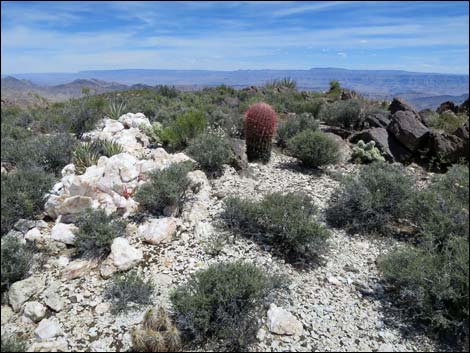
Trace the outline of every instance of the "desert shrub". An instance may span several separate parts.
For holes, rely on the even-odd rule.
[[[115,314],[127,311],[129,308],[129,303],[133,303],[137,305],[147,305],[152,303],[151,297],[154,291],[154,285],[150,279],[146,281],[135,271],[130,271],[124,274],[116,274],[112,279],[110,286],[105,291],[105,298],[112,301],[111,312]]]
[[[22,340],[18,338],[12,336],[4,338],[2,334],[1,343],[1,352],[25,352],[27,348],[26,343]]]
[[[154,144],[157,144],[162,142],[160,136],[162,132],[163,128],[162,124],[159,122],[153,122],[150,128],[144,128],[144,130],[145,134],[149,137],[149,141]]]
[[[357,100],[351,99],[349,100],[341,101],[337,101],[331,104],[325,105],[324,104],[320,112],[320,120],[324,121],[327,124],[344,128],[345,129],[351,129],[356,126],[360,126],[362,121],[361,110],[361,105]]]
[[[221,171],[223,164],[229,163],[232,155],[230,145],[225,137],[215,133],[204,133],[196,138],[191,142],[186,150],[189,156],[196,160],[201,168],[210,175],[215,175]]]
[[[259,327],[258,322],[261,306],[270,292],[277,285],[277,281],[260,269],[253,265],[241,262],[213,264],[206,269],[192,274],[187,282],[177,287],[171,295],[171,300],[175,313],[177,326],[190,338],[199,343],[209,340],[217,341],[230,350],[242,349],[253,340]]]
[[[317,118],[324,103],[323,99],[319,99],[307,100],[304,99],[300,100],[295,100],[286,102],[286,107],[289,112],[293,112],[297,114],[307,113],[312,115],[313,117]]]
[[[410,245],[393,250],[385,256],[379,259],[378,265],[386,281],[394,287],[396,303],[403,305],[409,312],[413,318],[428,323],[430,328],[436,332],[445,336],[451,334],[463,341],[468,340],[469,292],[469,248],[468,237],[449,236],[445,246],[439,249],[431,242],[427,241],[416,247]]]
[[[217,109],[212,112],[209,116],[209,126],[213,129],[222,129],[228,136],[233,137],[243,137],[245,132],[244,130],[245,124],[243,116],[237,112],[233,112]]]
[[[385,159],[382,155],[380,151],[375,145],[375,141],[372,140],[365,144],[363,140],[359,140],[357,144],[353,147],[352,151],[352,155],[351,157],[354,162],[359,163],[365,164],[370,163],[376,161],[385,161]]]
[[[75,223],[78,228],[75,238],[76,254],[79,256],[89,258],[98,258],[103,257],[109,254],[113,240],[118,237],[124,237],[126,233],[126,222],[116,213],[109,215],[102,209],[92,210],[94,209],[87,209],[78,215]]]
[[[393,231],[391,227],[400,219],[409,215],[409,206],[411,197],[414,193],[414,183],[411,177],[407,176],[402,167],[381,162],[376,162],[362,167],[358,174],[344,179],[342,184],[334,194],[336,196],[331,199],[326,213],[327,219],[332,225],[342,227],[352,233],[360,232],[370,233],[389,234]]]
[[[207,124],[207,119],[204,113],[197,111],[193,111],[191,110],[179,116],[168,126],[163,129],[160,133],[161,140],[176,150],[185,148],[188,144],[190,140],[202,133],[205,129]]]
[[[80,144],[76,146],[72,153],[72,161],[75,166],[76,173],[81,174],[85,172],[87,168],[98,163],[98,159],[102,156],[110,157],[123,152],[123,147],[118,142],[97,139],[91,142],[87,142]]]
[[[68,101],[63,110],[63,115],[68,117],[69,130],[74,133],[80,139],[84,133],[93,129],[98,121],[103,117],[106,103],[102,97],[98,96],[87,96],[80,99]]]
[[[178,95],[178,91],[174,86],[170,87],[166,85],[162,85],[157,88],[157,94],[169,98],[176,98]]]
[[[9,174],[1,173],[1,235],[6,234],[17,221],[22,218],[29,219],[33,217],[43,209],[45,194],[53,187],[54,180],[53,176],[39,169],[33,169],[29,170],[18,170]]]
[[[305,195],[272,193],[266,196],[259,202],[245,200],[235,197],[228,198],[225,202],[221,217],[227,227],[233,231],[245,237],[251,238],[261,243],[266,243],[274,247],[289,261],[305,261],[310,262],[317,259],[326,250],[329,233],[325,227],[317,222],[314,217],[317,211],[311,199]]]
[[[327,95],[333,98],[337,99],[340,97],[342,90],[340,84],[337,80],[332,80],[330,83],[330,87],[328,93],[327,91]]]
[[[21,243],[17,238],[8,236],[1,239],[1,291],[2,293],[8,290],[11,284],[22,279],[26,278],[32,264],[32,258],[33,252],[29,247]]]
[[[297,158],[305,165],[309,167],[314,167],[316,168],[328,164],[333,164],[339,161],[340,154],[337,142],[321,131],[313,131],[308,129],[301,132],[289,140],[287,144],[288,151],[292,156]]]
[[[181,349],[181,337],[180,333],[166,311],[162,306],[156,309],[149,309],[146,313],[140,328],[134,329],[131,334],[132,335],[133,349],[138,352],[179,352]]]
[[[313,115],[308,113],[303,113],[287,120],[286,122],[279,123],[277,131],[277,145],[281,147],[286,147],[288,140],[304,130],[309,129],[313,131],[317,130],[319,126],[319,120],[315,119]]]
[[[286,77],[286,78],[271,80],[273,81],[268,81],[264,86],[268,89],[282,89],[282,88],[294,90],[297,89],[297,82],[293,79]]]
[[[442,130],[448,133],[452,133],[458,128],[464,125],[468,119],[468,116],[464,114],[456,114],[449,110],[447,110],[440,114],[436,114],[429,118],[428,125],[430,127],[438,130]]]
[[[49,172],[59,175],[62,168],[70,162],[73,149],[77,142],[74,137],[67,133],[58,133],[60,134],[43,135],[27,138],[23,140],[7,140],[5,144],[2,143],[2,161],[11,163],[22,169],[36,168],[39,167]]]
[[[192,168],[192,163],[188,162],[184,162],[171,165],[171,166],[162,170],[157,170],[149,173],[149,181],[145,184],[139,187],[135,195],[135,199],[143,209],[154,214],[158,214],[162,213],[164,208],[168,206],[173,207],[177,207],[181,206],[183,196],[189,185],[189,181],[187,174]]]

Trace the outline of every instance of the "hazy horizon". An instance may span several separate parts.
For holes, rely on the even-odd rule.
[[[424,73],[469,74],[469,29],[468,2],[347,2],[343,1],[281,2],[247,2],[243,1],[223,2],[50,2],[2,1],[1,44],[2,54],[1,71],[3,76],[27,73],[73,73],[82,71],[139,69],[146,70],[197,70],[220,71],[255,70],[307,70],[313,68],[340,68],[352,70],[394,70]]]

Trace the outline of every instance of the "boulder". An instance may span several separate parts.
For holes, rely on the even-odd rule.
[[[284,309],[275,305],[276,304],[271,304],[270,308],[267,314],[267,323],[269,331],[276,334],[281,335],[291,335],[300,336],[303,332],[303,327],[301,322],[297,319],[291,313]]]
[[[15,223],[13,228],[18,231],[24,234],[36,226],[36,221],[33,220],[21,219]]]
[[[70,280],[81,277],[89,273],[91,269],[95,268],[97,265],[95,261],[87,260],[75,260],[71,262],[70,262],[64,270],[63,272],[63,276],[65,279]]]
[[[69,352],[67,340],[63,339],[59,339],[57,340],[49,340],[38,342],[34,342],[28,350],[28,352]]]
[[[34,332],[37,338],[42,339],[48,339],[53,338],[61,334],[62,329],[60,324],[59,324],[57,320],[53,319],[42,319],[35,331]]]
[[[429,129],[423,125],[421,121],[416,118],[416,115],[408,111],[398,111],[393,114],[391,122],[388,126],[387,130],[401,143],[407,148],[412,151],[415,151],[420,144],[423,139],[429,133]]]
[[[446,164],[457,163],[466,158],[468,159],[468,139],[467,143],[462,139],[456,135],[431,131],[426,142],[423,143],[425,147],[421,149],[427,151],[426,158],[434,158],[441,162]]]
[[[432,123],[434,119],[438,116],[438,113],[431,109],[424,109],[419,112],[419,113],[421,120],[421,121],[425,126],[429,127]]]
[[[45,317],[46,313],[46,307],[40,303],[36,301],[32,301],[25,304],[24,310],[23,314],[28,318],[34,322],[38,322],[42,320]]]
[[[395,161],[404,162],[408,160],[412,157],[412,152],[407,149],[403,146],[395,139],[393,135],[389,134],[385,128],[372,128],[357,133],[351,136],[349,140],[352,143],[357,143],[360,139],[366,143],[370,141],[375,141],[377,147],[383,154],[385,158],[389,161]]]
[[[470,108],[469,99],[468,97],[459,107],[458,112],[461,113],[466,114],[468,117],[470,113]]]
[[[349,145],[347,141],[344,140],[339,136],[335,134],[329,132],[325,132],[326,135],[336,142],[339,147],[340,156],[340,160],[343,164],[344,163],[351,159],[352,154],[352,150],[350,145]]]
[[[70,175],[74,175],[76,171],[75,165],[72,163],[73,164],[69,164],[64,167],[61,172],[62,177],[64,177]]]
[[[371,114],[366,116],[363,123],[363,127],[364,129],[373,128],[385,128],[389,125],[390,121],[390,117],[388,113],[383,113],[379,112],[377,113]]]
[[[23,304],[29,300],[33,296],[40,293],[44,288],[45,284],[44,280],[36,277],[29,277],[29,278],[13,283],[10,288],[8,294],[9,303],[15,312],[19,312]]]
[[[244,140],[234,138],[230,138],[228,142],[232,152],[233,158],[232,156],[231,165],[238,171],[242,171],[247,170],[249,166],[247,157],[246,152],[246,146]]]
[[[60,312],[64,307],[64,301],[62,297],[57,293],[59,289],[55,286],[54,286],[45,291],[44,296],[44,301],[47,306],[51,309],[56,312]]]
[[[415,108],[410,104],[403,99],[399,97],[395,97],[392,101],[389,107],[390,112],[392,115],[399,111],[407,111],[413,113],[414,116],[419,117],[419,115]]]
[[[320,125],[319,129],[324,132],[327,132],[332,133],[341,137],[341,138],[346,139],[350,137],[352,133],[351,131],[343,129],[339,127],[324,125]]]
[[[458,113],[459,111],[459,106],[458,106],[452,101],[447,101],[440,104],[440,105],[436,110],[437,113],[441,114],[446,111],[449,110],[453,112],[454,113]]]
[[[27,241],[34,242],[43,239],[43,236],[41,232],[38,228],[35,227],[26,232],[25,236],[24,237]]]
[[[53,227],[51,231],[51,236],[53,240],[64,243],[68,245],[73,245],[75,242],[75,233],[79,230],[77,229],[79,228],[72,224],[57,223]]]
[[[171,241],[173,237],[176,232],[176,219],[169,217],[167,218],[153,219],[139,226],[139,234],[143,239],[146,243],[154,244],[167,243]]]
[[[131,246],[126,238],[120,237],[115,238],[111,246],[111,252],[109,258],[113,264],[117,269],[121,271],[125,271],[136,265],[138,263],[143,260],[143,255],[142,251]]]
[[[124,115],[123,115],[118,119],[120,123],[124,124],[123,125],[126,129],[135,128],[151,128],[151,124],[148,118],[147,119],[143,113],[138,113],[134,114],[132,113],[128,113]]]
[[[114,134],[123,130],[124,130],[124,126],[121,122],[111,119],[105,119],[104,122],[104,127],[102,131],[104,132],[108,132],[109,133]]]

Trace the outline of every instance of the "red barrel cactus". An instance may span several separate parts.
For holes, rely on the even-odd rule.
[[[277,119],[277,114],[271,106],[265,103],[256,103],[249,107],[245,115],[246,152],[249,161],[261,160],[263,162],[267,162],[270,160],[272,145],[272,141],[276,131]]]

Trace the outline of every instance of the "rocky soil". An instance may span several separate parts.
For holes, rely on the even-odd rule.
[[[387,314],[393,305],[387,300],[377,272],[376,259],[393,246],[397,240],[346,235],[343,231],[332,229],[330,247],[323,264],[307,269],[296,268],[271,254],[267,246],[260,246],[249,240],[232,236],[217,228],[224,198],[230,195],[257,198],[274,191],[302,191],[311,196],[322,212],[338,183],[338,176],[353,172],[356,166],[347,164],[328,167],[324,172],[307,171],[298,167],[295,160],[275,152],[268,165],[250,164],[248,176],[240,176],[232,167],[226,166],[220,178],[208,181],[200,170],[191,174],[192,183],[181,216],[175,218],[176,232],[169,226],[165,236],[154,241],[145,238],[145,231],[140,224],[132,223],[128,226],[128,246],[138,254],[129,266],[135,268],[146,278],[150,278],[157,284],[153,303],[171,308],[168,295],[171,288],[181,283],[192,273],[213,263],[240,259],[254,263],[274,273],[282,274],[289,280],[288,291],[281,291],[270,300],[274,305],[266,307],[265,316],[258,318],[264,323],[257,336],[258,342],[249,348],[254,351],[432,351],[437,349],[430,340],[420,335],[413,335],[404,327]],[[131,347],[130,330],[141,322],[148,307],[133,308],[128,313],[115,316],[110,313],[110,304],[104,297],[104,290],[109,283],[109,274],[102,265],[88,261],[70,259],[73,247],[48,236],[55,224],[33,223],[16,230],[18,236],[29,233],[30,237],[45,238],[44,244],[49,253],[44,264],[33,272],[33,277],[13,287],[9,294],[11,306],[1,305],[2,336],[17,333],[24,335],[30,345],[30,351],[125,351]],[[219,249],[214,249],[216,243],[224,234],[228,235]],[[119,203],[111,199],[105,201],[119,208]],[[130,201],[126,199],[126,208]]]

